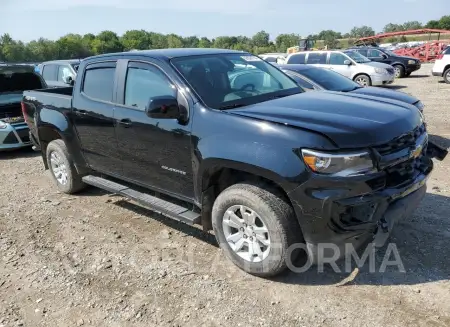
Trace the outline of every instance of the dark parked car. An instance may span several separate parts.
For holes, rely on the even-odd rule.
[[[362,46],[358,47],[354,47],[350,49],[358,52],[373,61],[389,64],[395,68],[395,76],[398,78],[402,78],[409,75],[413,72],[419,70],[421,67],[421,63],[419,59],[413,57],[403,56],[398,55],[393,52],[389,50],[384,49],[380,47],[371,47]]]
[[[448,153],[428,141],[426,127],[418,110],[403,102],[356,94],[333,92],[305,92],[289,77],[271,64],[249,53],[217,49],[168,49],[102,55],[82,60],[74,87],[24,92],[24,110],[27,121],[33,116],[45,168],[50,170],[57,187],[63,192],[75,193],[89,184],[122,195],[165,215],[190,224],[202,224],[204,231],[213,229],[217,240],[227,257],[243,270],[256,275],[271,276],[284,270],[297,253],[291,246],[307,243],[308,254],[314,262],[323,259],[320,244],[333,242],[343,251],[347,242],[359,248],[371,240],[379,246],[385,243],[395,221],[409,215],[420,202],[426,191],[426,182],[433,168],[432,157],[444,158]],[[260,79],[244,84],[230,81],[236,66],[239,71],[248,68],[259,72]]]
[[[385,98],[401,101],[415,106],[421,111],[423,111],[424,105],[420,100],[403,92],[396,91],[385,88],[375,87],[362,87],[361,85],[342,75],[333,71],[308,65],[292,64],[287,64],[283,65],[277,65],[280,69],[295,80],[300,86],[306,90],[323,90],[343,92],[348,92],[354,94],[360,94]]]
[[[80,60],[76,59],[77,60],[60,60],[44,62],[40,64],[37,68],[49,87],[64,87],[69,85],[73,85],[76,77],[79,64],[80,64]]]

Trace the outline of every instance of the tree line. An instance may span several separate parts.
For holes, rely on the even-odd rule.
[[[286,52],[286,48],[298,45],[301,37],[296,33],[278,35],[274,41],[270,41],[270,35],[262,30],[251,37],[243,36],[220,36],[213,39],[194,36],[184,37],[174,34],[167,35],[143,30],[130,30],[119,36],[111,31],[103,31],[96,35],[90,33],[85,35],[73,34],[68,34],[54,41],[43,38],[26,43],[12,39],[9,34],[3,34],[0,38],[0,61],[11,62],[38,62],[50,60],[84,58],[88,56],[106,53],[147,49],[172,48],[221,48],[248,51],[257,54],[271,52]],[[341,40],[346,39],[347,45],[351,45],[353,41],[359,38],[375,35],[375,31],[369,26],[354,27],[350,32],[344,34],[331,30],[324,30],[317,34],[306,36],[315,40],[321,40],[322,45],[332,48],[338,48],[346,45]],[[413,29],[430,28],[450,30],[450,15],[442,17],[438,20],[432,20],[424,25],[417,21],[411,21],[400,24],[389,23],[384,27],[383,32],[393,32]],[[405,38],[389,38],[387,42],[403,42]]]

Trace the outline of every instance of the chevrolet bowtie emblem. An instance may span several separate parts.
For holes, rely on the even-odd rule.
[[[421,144],[419,145],[417,145],[415,149],[410,153],[410,158],[415,158],[419,157],[423,149],[423,145]]]

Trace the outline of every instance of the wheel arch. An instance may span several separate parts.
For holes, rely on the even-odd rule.
[[[238,183],[247,182],[260,185],[272,191],[284,199],[289,205],[293,206],[288,194],[293,187],[290,183],[284,180],[283,177],[272,171],[252,165],[243,163],[231,162],[223,160],[215,160],[208,169],[204,170],[201,178],[202,191],[201,195],[202,211],[202,225],[204,230],[212,230],[211,214],[214,201],[221,192],[230,186]]]

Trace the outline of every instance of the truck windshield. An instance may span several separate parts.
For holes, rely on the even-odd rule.
[[[356,62],[359,63],[364,63],[371,62],[371,60],[366,57],[355,51],[350,50],[348,51],[344,51],[344,53]]]
[[[259,58],[248,53],[239,53],[184,57],[174,58],[171,62],[207,106],[217,109],[226,109],[249,105],[265,101],[276,98],[304,92],[293,80],[274,66]]]

